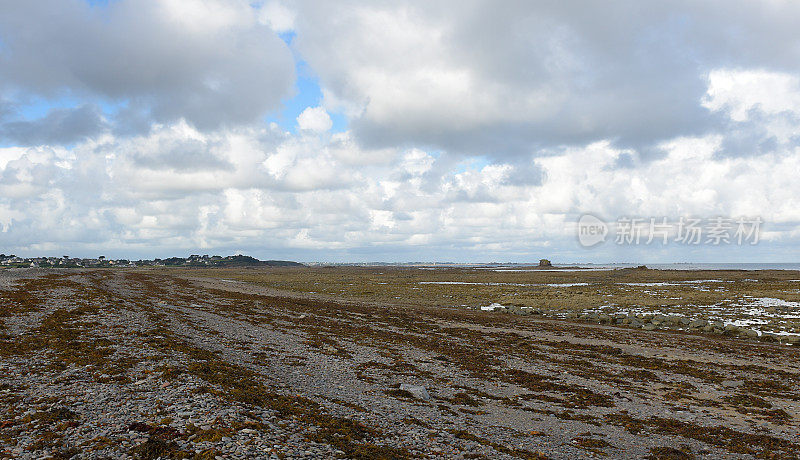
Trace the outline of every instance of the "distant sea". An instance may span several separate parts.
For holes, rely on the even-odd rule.
[[[569,266],[594,269],[612,269],[636,267],[642,265],[652,269],[667,270],[800,270],[800,263],[679,263],[657,264],[626,264],[620,263],[618,264],[554,264],[554,268]]]
[[[555,263],[549,268],[537,268],[535,263],[490,263],[486,264],[474,263],[434,263],[415,262],[411,263],[374,263],[340,264],[338,265],[379,266],[410,266],[425,270],[432,270],[454,268],[469,268],[485,270],[506,271],[572,271],[577,269],[594,270],[607,270],[638,267],[643,265],[650,269],[665,270],[785,270],[800,271],[800,263],[610,263],[606,264],[598,263]]]

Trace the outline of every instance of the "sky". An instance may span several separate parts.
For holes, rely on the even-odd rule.
[[[115,0],[0,0],[0,253],[138,258],[243,253],[266,259],[335,262],[385,261],[528,262],[544,258],[559,262],[797,262],[800,245],[800,3],[791,1],[618,1],[606,2],[441,0],[434,2],[363,1]],[[581,216],[592,215],[607,226],[608,237],[589,247],[579,236]],[[699,219],[705,234],[696,244],[680,240],[682,219]],[[652,221],[670,223],[668,241],[646,238]],[[624,224],[635,218],[643,239],[623,238]],[[758,231],[740,244],[734,236],[742,221]],[[713,226],[726,231],[730,241],[712,241]]]

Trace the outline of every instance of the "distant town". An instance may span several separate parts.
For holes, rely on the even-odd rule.
[[[274,266],[300,266],[304,265],[293,261],[269,260],[263,261],[250,256],[240,254],[227,256],[191,255],[187,258],[177,257],[133,260],[123,259],[110,259],[101,255],[96,258],[74,258],[67,255],[60,257],[19,257],[15,255],[0,254],[0,267],[5,268],[83,268],[116,267],[161,266],[208,267]]]

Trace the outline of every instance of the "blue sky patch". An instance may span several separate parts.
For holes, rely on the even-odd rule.
[[[297,76],[294,95],[283,102],[283,108],[277,113],[269,114],[266,118],[266,122],[274,122],[283,129],[294,134],[297,130],[297,118],[307,107],[318,107],[322,102],[323,96],[318,78],[306,61],[301,58],[292,45],[296,34],[291,31],[279,34],[280,38],[291,48],[295,61],[295,71]],[[348,121],[344,114],[337,112],[328,112],[332,122],[332,132],[336,133],[346,131],[348,127]]]

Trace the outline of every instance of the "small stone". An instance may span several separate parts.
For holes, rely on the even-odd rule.
[[[414,385],[404,383],[400,385],[400,389],[408,392],[415,396],[416,398],[424,400],[430,400],[430,396],[424,386]]]
[[[732,324],[729,324],[725,326],[723,330],[727,333],[734,333],[738,332],[740,328]]]
[[[709,324],[706,320],[693,320],[695,321],[692,321],[687,325],[691,328],[703,328]]]

